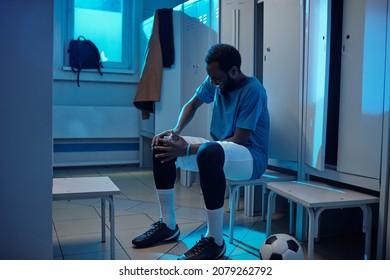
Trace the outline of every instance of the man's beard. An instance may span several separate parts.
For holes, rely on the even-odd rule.
[[[236,87],[234,79],[233,79],[230,77],[229,77],[228,78],[225,82],[222,90],[220,87],[220,93],[224,96],[226,95]]]

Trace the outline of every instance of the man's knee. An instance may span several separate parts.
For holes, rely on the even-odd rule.
[[[156,155],[160,154],[164,154],[166,152],[164,151],[153,149],[152,149],[152,159],[155,164],[161,163],[162,165],[161,160],[163,159],[159,158],[156,158]],[[163,146],[165,145],[161,142],[159,142],[158,141],[157,146]],[[166,162],[171,162],[175,163],[176,162],[176,158],[173,159],[169,161]]]
[[[197,161],[199,167],[199,165],[208,164],[223,164],[224,162],[224,152],[222,146],[215,142],[208,142],[201,145],[197,153]]]

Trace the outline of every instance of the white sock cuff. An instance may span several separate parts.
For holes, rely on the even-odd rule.
[[[211,210],[206,208],[207,222],[207,228],[206,237],[214,237],[215,242],[220,246],[223,242],[223,223],[224,207],[219,208]]]
[[[207,209],[205,206],[205,210],[209,213],[214,214],[221,212],[220,211],[224,212],[224,207],[222,206],[221,208],[213,209]]]
[[[176,221],[174,205],[174,189],[160,189],[156,191],[159,203],[160,209],[160,217],[163,221],[170,229],[174,229],[176,225]]]

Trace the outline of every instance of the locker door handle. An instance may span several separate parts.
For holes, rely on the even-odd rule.
[[[346,50],[346,44],[347,43],[343,44],[342,48],[342,52],[345,52]],[[346,36],[346,40],[349,40],[351,36],[349,34],[347,35]]]

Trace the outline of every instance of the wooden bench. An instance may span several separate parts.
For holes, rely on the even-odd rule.
[[[379,202],[379,198],[374,196],[347,189],[338,188],[322,183],[310,181],[293,181],[291,182],[274,182],[266,183],[266,187],[270,190],[268,200],[267,222],[266,229],[266,234],[268,237],[271,233],[272,213],[275,206],[276,196],[279,195],[287,199],[304,207],[307,211],[309,216],[308,235],[308,259],[314,259],[314,241],[318,236],[319,221],[321,213],[325,210],[330,209],[336,209],[356,207],[362,208],[363,216],[363,231],[365,234],[365,250],[364,259],[368,259],[370,255],[372,215],[370,204]]]
[[[108,201],[109,205],[110,235],[110,239],[111,259],[115,259],[115,212],[113,195],[120,194],[119,188],[111,181],[109,177],[80,177],[76,178],[57,178],[53,179],[53,188],[52,192],[53,196],[53,200],[68,200],[101,198],[101,220],[102,242],[105,242],[106,238],[105,221],[105,201]]]

